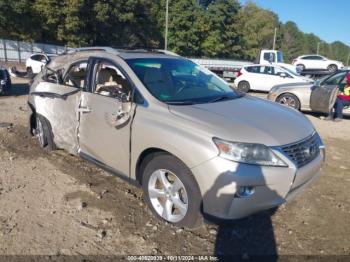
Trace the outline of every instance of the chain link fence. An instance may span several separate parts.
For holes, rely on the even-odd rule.
[[[0,39],[0,61],[11,62],[17,62],[21,63],[26,61],[25,60],[33,54],[36,53],[59,54],[65,52],[67,49],[67,47],[48,44],[38,43],[33,43],[3,39]]]

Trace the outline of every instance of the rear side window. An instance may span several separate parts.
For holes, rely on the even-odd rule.
[[[245,68],[246,70],[247,71],[251,73],[261,73],[260,70],[261,70],[261,66],[250,66]]]

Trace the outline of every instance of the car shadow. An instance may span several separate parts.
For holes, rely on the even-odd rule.
[[[328,115],[324,113],[312,112],[302,112],[303,114],[312,116],[316,118],[321,119],[327,117]],[[348,120],[350,120],[350,116],[348,115],[343,115],[343,119]]]
[[[213,224],[217,225],[217,233],[214,254],[220,261],[237,261],[254,258],[270,261],[277,261],[278,256],[277,251],[274,230],[271,218],[275,214],[277,207],[273,208],[245,218],[236,220],[222,220],[207,214],[203,214],[206,221]],[[235,177],[241,176],[240,181],[247,171],[247,169],[241,163],[235,171],[228,171],[233,178],[230,183],[227,177],[227,172],[220,174],[211,188],[203,197],[204,201],[211,198],[211,202],[219,206],[228,203],[224,209],[228,214],[233,206],[233,215],[235,211],[235,203],[231,207],[231,203],[244,202],[237,210],[256,203],[247,198],[240,197],[235,194],[220,194],[221,189],[231,183],[236,184]],[[269,202],[276,200],[284,202],[283,198],[274,190],[266,186],[266,182],[261,168],[257,167],[258,171],[254,176],[258,177],[257,181],[253,181],[254,184],[261,185],[265,188],[263,191],[256,189],[254,194],[260,194],[257,196],[251,196],[258,200],[262,198],[268,199]]]
[[[12,84],[10,91],[10,92],[2,96],[3,97],[9,97],[13,96],[15,97],[24,96],[29,94],[29,85],[26,83],[14,83],[16,84]]]

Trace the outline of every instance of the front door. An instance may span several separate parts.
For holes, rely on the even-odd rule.
[[[80,112],[79,138],[80,155],[91,158],[95,161],[106,166],[123,175],[129,175],[130,143],[130,128],[135,108],[131,101],[132,88],[128,79],[119,66],[113,62],[102,59],[95,59],[92,69],[92,73],[90,86],[90,90],[82,93],[82,96],[79,110]]]

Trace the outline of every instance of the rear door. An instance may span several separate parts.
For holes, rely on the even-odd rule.
[[[93,64],[91,75],[90,88],[82,93],[82,97],[79,109],[80,114],[79,137],[80,155],[97,163],[105,166],[120,174],[128,176],[129,172],[130,148],[130,130],[132,119],[134,115],[135,105],[131,103],[131,99],[133,91],[132,84],[127,75],[117,63],[103,58],[95,58]]]
[[[255,90],[266,91],[270,91],[270,90],[276,83],[277,78],[274,74],[274,68],[271,66],[260,66],[260,79],[258,83],[256,83],[257,89]]]
[[[77,132],[78,122],[78,116],[77,111],[80,100],[81,91],[85,89],[87,74],[87,60],[81,60],[73,63],[62,77],[62,79],[58,79],[57,74],[49,69],[45,69],[46,71],[43,75],[44,81],[39,84],[35,88],[31,94],[34,98],[34,102],[36,106],[37,113],[48,119],[53,130],[54,137],[54,141],[58,147],[64,149],[73,154],[77,154],[78,150]]]

